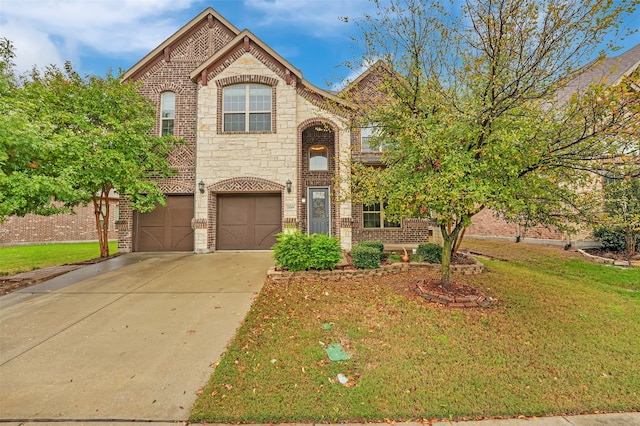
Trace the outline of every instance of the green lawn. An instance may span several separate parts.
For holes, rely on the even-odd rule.
[[[305,282],[290,284],[266,283],[241,328],[192,409],[192,421],[231,422],[326,422],[480,418],[494,416],[534,416],[601,411],[624,411],[640,409],[640,269],[626,270],[587,263],[574,253],[551,248],[519,244],[473,241],[466,244],[474,251],[490,255],[494,260],[483,260],[489,270],[479,277],[454,278],[470,283],[499,301],[494,308],[461,310],[445,308],[416,297],[408,288],[425,272],[413,272],[390,277],[339,283]],[[346,362],[330,362],[324,349],[329,343],[342,343],[352,358]],[[336,378],[340,372],[349,378],[348,386],[341,385]],[[332,324],[330,331],[322,326]]]
[[[0,276],[7,275],[12,275],[17,273],[29,271],[46,267],[78,262],[100,257],[100,253],[99,246],[97,242],[85,243],[47,244],[16,246],[4,246],[0,247]],[[117,242],[114,241],[109,243],[110,254],[117,254]]]

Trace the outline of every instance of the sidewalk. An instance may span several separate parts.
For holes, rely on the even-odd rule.
[[[544,417],[520,419],[510,419],[452,422],[439,422],[433,423],[429,426],[557,426],[640,426],[640,413],[591,414],[587,415]],[[141,422],[123,422],[119,421],[105,422],[56,422],[55,426],[76,426],[80,425],[97,426],[138,426]],[[192,425],[201,423],[191,423],[183,421],[175,422],[146,422],[153,426],[161,426]],[[297,426],[363,426],[363,424],[354,423],[326,424],[315,423],[313,424],[295,424]],[[46,423],[16,422],[12,423],[2,423],[3,425],[20,426],[41,426]],[[398,426],[425,426],[429,423],[409,422],[392,423]],[[367,423],[366,426],[389,426],[390,423]],[[272,426],[275,424],[248,424],[242,426]],[[228,426],[219,424],[215,426]],[[285,426],[294,424],[281,424]]]

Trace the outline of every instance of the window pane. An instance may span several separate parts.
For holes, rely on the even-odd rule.
[[[245,113],[225,113],[224,116],[224,124],[223,131],[245,131]]]
[[[249,97],[250,111],[271,111],[271,87],[267,86],[255,85],[251,85],[249,89]]]
[[[244,112],[246,109],[245,105],[246,97],[246,93],[245,86],[242,85],[238,86],[234,86],[228,87],[224,89],[224,112],[232,112],[237,111]]]
[[[172,119],[163,119],[162,121],[161,136],[175,135],[174,134],[174,120]]]
[[[363,216],[364,228],[380,228],[380,213],[364,213]]]
[[[328,170],[328,151],[326,147],[319,146],[315,146],[310,148],[309,166],[309,170],[317,171],[321,171]]]
[[[250,122],[249,123],[249,131],[271,131],[271,113],[251,113],[249,118]]]
[[[175,93],[171,92],[167,92],[162,94],[161,101],[161,118],[175,118]]]

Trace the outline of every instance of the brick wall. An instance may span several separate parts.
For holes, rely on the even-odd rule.
[[[96,227],[93,206],[79,206],[75,210],[76,214],[61,214],[50,216],[40,216],[29,214],[23,217],[12,216],[5,222],[0,224],[0,245],[7,245],[27,243],[82,241],[97,241],[98,237]],[[109,239],[114,240],[118,237],[116,229],[116,213],[118,201],[114,199],[110,202]]]

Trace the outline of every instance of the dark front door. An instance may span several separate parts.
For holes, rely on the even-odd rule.
[[[313,233],[330,235],[330,213],[329,188],[309,188],[308,200],[309,212],[308,210],[309,225],[308,223],[309,234],[315,234]]]

